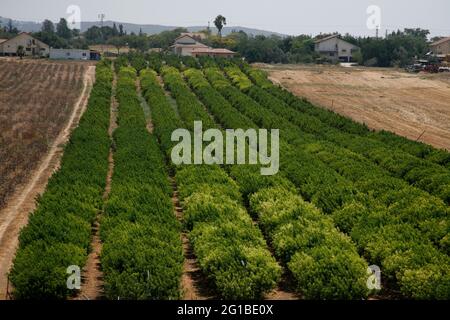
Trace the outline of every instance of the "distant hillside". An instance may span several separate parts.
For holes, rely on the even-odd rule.
[[[32,22],[26,21],[21,21],[13,20],[13,26],[17,28],[21,31],[30,32],[35,32],[40,30],[41,28],[41,23]],[[3,28],[3,26],[7,26],[9,21],[9,18],[5,18],[0,16],[0,24]]]
[[[137,33],[142,29],[142,32],[150,35],[159,33],[163,31],[176,29],[178,26],[168,26],[148,24],[143,25],[139,24],[116,22],[117,25],[121,24],[124,26],[124,30],[128,33],[132,32]],[[257,35],[272,36],[270,35],[287,36],[282,34],[274,32],[238,26],[230,26],[224,28],[222,31],[223,35],[227,35],[234,31],[243,31],[250,35]],[[41,30],[41,23],[34,22],[13,20],[13,25],[22,31],[29,32],[36,32]],[[81,31],[83,32],[95,25],[99,26],[101,22],[82,22],[81,27]],[[194,32],[206,29],[206,26],[192,26],[187,28],[190,32]],[[0,24],[3,26],[7,25],[9,19],[7,18],[0,17]],[[105,21],[104,26],[113,26],[114,21]],[[217,32],[217,28],[211,28],[213,32]]]

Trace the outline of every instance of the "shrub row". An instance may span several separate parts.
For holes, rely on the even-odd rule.
[[[193,130],[194,121],[203,121],[203,128],[211,128],[215,126],[210,116],[206,113],[203,106],[191,91],[185,84],[179,71],[173,67],[162,67],[161,73],[166,87],[170,92],[172,96],[176,99],[179,114],[181,118],[187,126],[188,129]]]
[[[390,177],[387,172],[383,170],[365,158],[330,143],[323,143],[319,142],[311,146],[304,146],[318,155],[320,160],[330,165],[330,158],[333,162],[332,166],[337,172],[355,182],[362,184],[365,193],[375,194],[377,199],[394,208],[397,216],[404,212],[408,212],[409,222],[423,232],[428,235],[429,239],[445,252],[449,252],[447,241],[450,228],[450,221],[445,204],[429,195],[405,184],[403,181]],[[351,150],[358,149],[363,155],[365,149],[374,154],[378,151],[384,150],[382,159],[389,158],[383,145],[374,147],[375,142],[368,143],[368,138],[342,133],[333,128],[322,125],[320,121],[313,122],[295,110],[291,110],[283,103],[260,88],[255,89],[251,88],[248,93],[263,106],[284,117],[307,132],[316,134],[318,138],[325,137],[341,145],[350,146]],[[416,164],[411,166],[413,174],[407,176],[409,181],[414,180],[417,186],[429,191],[432,185],[438,196],[446,200],[445,191],[445,183],[440,186],[439,181],[445,180],[446,175],[440,175],[439,178],[432,174],[425,180],[429,184],[421,183],[430,170]],[[403,201],[403,194],[412,194],[416,196],[415,201],[409,202]],[[420,202],[427,203],[429,215],[420,215],[419,213],[424,211],[424,205],[417,207]],[[410,155],[402,153],[413,162],[421,161]],[[434,165],[436,171],[441,172],[440,167]],[[316,132],[308,127],[316,127]],[[306,118],[307,125],[303,124],[306,120],[301,118]]]
[[[413,141],[386,131],[375,132],[368,129],[366,125],[355,122],[350,119],[340,115],[332,111],[316,107],[304,98],[300,98],[278,86],[270,85],[267,81],[267,76],[263,71],[246,66],[244,70],[254,82],[254,83],[282,100],[296,110],[303,112],[316,117],[326,124],[330,126],[348,133],[363,135],[373,140],[379,141],[393,149],[397,148],[412,155],[446,167],[450,170],[450,153],[444,150],[438,150],[424,143]]]
[[[270,94],[270,88],[265,81],[262,87],[252,86],[245,91],[262,106],[287,119],[306,133],[317,135],[318,138],[328,140],[363,155],[392,174],[442,199],[450,205],[450,171],[430,161],[417,158],[398,148],[398,142],[394,145],[387,145],[381,141],[376,141],[364,135],[365,131],[360,134],[347,133],[342,128],[351,126],[341,117],[328,117],[323,123],[324,116],[310,115],[309,109],[304,109],[301,102],[293,105],[299,109],[294,109],[282,99]],[[437,150],[432,154],[445,164],[444,155],[449,153]],[[232,68],[224,68],[228,74],[233,69],[232,75],[243,78],[244,74],[239,75],[238,67]],[[345,121],[345,126],[337,125],[330,125],[330,123],[337,123]],[[272,91],[279,89],[272,85]],[[257,71],[249,71],[251,75]],[[371,134],[372,137],[381,135]],[[261,73],[257,79],[263,77]],[[338,118],[340,121],[333,121]]]
[[[368,290],[366,283],[368,278],[367,271],[367,263],[359,256],[355,246],[350,239],[335,228],[332,220],[324,215],[313,206],[305,202],[297,195],[285,188],[276,187],[262,190],[252,196],[250,201],[252,210],[258,214],[260,223],[271,240],[277,256],[286,263],[296,282],[297,290],[303,294],[306,299],[360,299],[366,297]]]
[[[135,300],[154,299],[177,299],[181,297],[180,282],[184,258],[182,252],[180,234],[181,228],[175,216],[171,197],[172,193],[164,163],[164,157],[160,150],[157,140],[146,129],[145,115],[138,99],[135,85],[136,75],[135,69],[126,67],[120,70],[117,86],[117,99],[119,104],[118,127],[114,133],[115,150],[114,159],[114,170],[110,195],[106,203],[105,212],[101,225],[101,237],[104,243],[101,258],[105,281],[105,293],[109,299],[131,299]]]
[[[185,215],[185,224],[202,272],[208,277],[220,296],[227,299],[258,299],[274,288],[280,277],[280,268],[267,250],[262,234],[254,225],[250,217],[242,205],[242,200],[238,187],[219,166],[201,166],[185,166],[176,168],[176,178]],[[163,90],[158,86],[155,73],[148,71],[142,75],[142,86],[152,111],[152,118],[160,141],[167,141],[174,130],[181,127],[180,119],[165,96]],[[163,75],[166,85],[176,99],[180,114],[187,115],[183,120],[187,122],[203,119],[209,117],[203,109],[203,116],[200,112],[202,106],[184,83],[177,70],[164,68]]]
[[[29,223],[20,233],[20,244],[10,276],[14,289],[15,299],[63,299],[73,293],[67,288],[67,267],[74,265],[83,267],[90,249],[91,227],[97,214],[102,208],[102,197],[105,187],[108,168],[108,156],[110,145],[110,140],[108,135],[112,78],[111,66],[101,61],[96,68],[96,81],[90,95],[87,109],[81,119],[78,127],[74,130],[68,143],[65,147],[60,169],[49,180],[46,191],[37,201],[37,209],[30,216]]]
[[[295,190],[294,186],[286,179],[280,176],[268,177],[261,176],[257,167],[245,166],[232,166],[231,173],[247,200],[252,194],[251,207],[254,213],[258,216],[260,225],[275,249],[276,256],[287,265],[295,280],[298,292],[308,299],[356,299],[365,297],[367,293],[366,278],[367,264],[358,254],[354,245],[349,238],[340,233],[334,226],[331,219],[323,215],[313,206],[287,190]],[[187,70],[185,74],[191,86],[214,116],[226,127],[237,129],[236,124],[244,124],[248,127],[257,127],[248,120],[244,123],[238,120],[243,116],[227,102],[208,82],[200,70]],[[225,117],[222,112],[221,107],[227,111]]]
[[[388,216],[396,214],[395,210],[389,211],[383,203],[374,200],[371,193],[361,188],[367,195],[361,194],[356,186],[345,179],[335,177],[329,164],[325,164],[317,153],[313,150],[297,150],[287,155],[290,160],[282,161],[282,172],[305,194],[325,212],[333,213],[333,217],[340,227],[350,234],[367,256],[370,261],[381,264],[385,273],[391,280],[395,279],[401,291],[407,296],[417,298],[446,298],[445,291],[448,286],[448,271],[447,256],[437,251],[428,239],[417,229],[399,219],[392,219]],[[401,265],[392,264],[392,259],[402,254],[409,255],[410,259],[403,260]],[[427,226],[433,234],[437,225],[434,220],[429,225],[425,218],[424,230]],[[336,160],[336,169],[347,160],[342,154]],[[441,204],[434,213],[439,217],[446,214]],[[398,194],[398,199],[389,203],[407,207],[407,200],[401,204],[397,201],[403,197]],[[397,233],[395,238],[393,233],[384,233],[384,230],[396,229],[405,231]],[[377,186],[386,187],[390,179],[379,181]],[[386,248],[381,258],[374,248]],[[412,212],[413,207],[409,207],[402,216],[405,217]],[[343,168],[348,171],[349,175],[353,174],[351,165]],[[429,273],[431,269],[440,271],[433,276]],[[419,247],[424,248],[424,252],[417,250],[409,249]],[[364,186],[375,190],[369,182]],[[250,119],[257,120],[261,118],[249,115]],[[248,106],[242,105],[239,110],[245,110]],[[304,184],[309,184],[311,188],[305,189]],[[448,241],[448,235],[441,240]],[[223,88],[223,80],[218,88]],[[372,220],[373,224],[368,224],[367,220]],[[400,181],[392,178],[396,183]]]

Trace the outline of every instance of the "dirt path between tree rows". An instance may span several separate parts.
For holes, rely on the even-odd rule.
[[[80,119],[86,108],[89,97],[95,78],[95,66],[89,66],[83,78],[83,89],[72,111],[72,113],[65,127],[60,133],[53,143],[45,157],[31,176],[28,183],[20,187],[10,199],[4,209],[0,211],[0,300],[9,299],[10,297],[7,293],[8,283],[8,279],[7,275],[11,267],[19,243],[18,239],[20,231],[28,222],[29,215],[36,207],[35,199],[44,192],[49,179],[54,172],[58,170],[63,153],[65,143],[69,140],[71,132],[77,127]]]

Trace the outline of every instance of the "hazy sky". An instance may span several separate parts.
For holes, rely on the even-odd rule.
[[[338,31],[342,33],[348,32],[359,35],[373,35],[376,31],[368,29],[366,23],[369,16],[366,11],[370,5],[378,5],[381,10],[381,34],[387,29],[391,30],[408,27],[418,27],[430,29],[434,35],[450,35],[450,0],[339,0],[224,0],[220,1],[208,0],[165,0],[161,1],[145,0],[0,0],[0,16],[16,19],[34,21],[41,21],[46,18],[56,21],[59,17],[66,16],[66,8],[70,5],[77,5],[81,8],[82,20],[89,21],[96,21],[99,13],[105,13],[107,20],[145,24],[157,24],[183,26],[204,25],[218,14],[222,14],[227,17],[229,26],[238,25],[263,29],[289,34],[315,34],[321,32]]]

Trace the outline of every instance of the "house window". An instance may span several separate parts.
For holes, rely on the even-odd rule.
[[[82,56],[85,57],[86,57],[86,53],[82,53]]]
[[[332,52],[330,52],[329,55],[330,56],[334,57],[334,53]]]
[[[70,52],[68,52],[67,51],[66,56],[70,56]]]
[[[345,53],[347,52],[347,49],[342,49],[342,52]]]
[[[31,51],[31,48],[26,48],[26,51],[29,51],[27,52]]]

